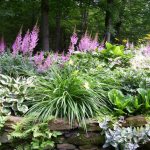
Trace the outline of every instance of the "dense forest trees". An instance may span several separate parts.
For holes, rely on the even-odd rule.
[[[12,44],[20,28],[22,27],[24,33],[29,27],[30,30],[37,21],[40,27],[40,38],[39,49],[48,50],[57,50],[62,51],[68,48],[69,42],[69,38],[75,28],[80,37],[87,29],[90,34],[94,36],[95,33],[99,33],[100,41],[105,40],[115,42],[115,37],[121,40],[125,39],[129,39],[130,41],[137,42],[139,38],[143,38],[147,34],[150,32],[150,0],[0,0],[0,35],[7,39],[8,46]]]

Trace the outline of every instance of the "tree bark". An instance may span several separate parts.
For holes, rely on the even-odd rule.
[[[61,30],[61,20],[62,10],[60,6],[61,2],[60,0],[57,0],[57,6],[58,10],[57,8],[56,19],[56,51],[60,51],[61,46],[60,45]]]
[[[84,2],[86,1],[80,0],[80,5],[81,19],[81,35],[83,35],[87,29],[88,20],[88,16],[89,14],[87,4]]]
[[[110,10],[111,7],[112,9],[113,0],[107,0],[107,6],[105,20],[105,32],[106,30],[105,35],[105,41],[110,42],[111,40],[111,38],[112,34],[111,36],[112,22],[111,12],[112,13]]]
[[[49,49],[49,0],[41,0],[41,32],[42,44],[42,48],[44,51],[48,51]]]

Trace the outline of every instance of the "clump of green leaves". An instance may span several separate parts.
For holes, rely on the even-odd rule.
[[[0,74],[0,102],[1,106],[0,110],[2,114],[9,115],[21,115],[27,112],[28,111],[28,107],[25,102],[29,100],[31,98],[29,97],[28,96],[28,92],[29,88],[33,87],[34,86],[33,81],[34,78],[32,77],[25,79],[27,78],[21,78],[21,77],[16,79],[5,75]]]
[[[104,106],[101,106],[107,111],[104,111],[108,113],[106,114],[113,114],[115,116],[131,116],[143,114],[149,114],[150,112],[150,91],[149,89],[145,89],[139,88],[138,90],[137,88],[138,94],[137,96],[125,95],[119,90],[114,89],[108,92],[108,97],[107,101]],[[105,106],[106,104],[106,108]]]
[[[132,56],[130,55],[132,54],[126,54],[124,48],[124,46],[122,45],[113,45],[110,43],[106,42],[105,49],[100,52],[100,58],[106,63],[107,67],[111,68],[112,69],[116,68],[117,67],[126,67],[130,65],[130,62],[129,61]]]
[[[33,66],[33,64],[32,64],[30,59],[22,56],[23,55],[16,55],[15,58],[12,54],[8,53],[4,53],[6,54],[0,56],[0,73],[6,75],[14,77],[21,76],[27,76],[25,77],[34,76],[35,74],[35,70]]]
[[[59,117],[68,119],[71,124],[76,121],[80,124],[85,124],[85,119],[88,118],[93,117],[96,113],[101,103],[97,95],[92,89],[90,83],[79,74],[79,70],[75,70],[69,67],[66,67],[61,70],[56,68],[52,69],[50,75],[46,77],[42,77],[38,78],[37,85],[32,93],[35,100],[30,103],[32,103],[32,107],[30,108],[29,113],[36,113],[36,116],[41,119],[45,119],[52,115],[56,117]]]
[[[19,146],[17,146],[17,150],[21,149],[21,148],[29,150],[29,149],[33,150],[37,150],[42,149],[42,150],[47,149],[53,149],[54,145],[54,139],[56,139],[62,133],[55,131],[50,131],[48,125],[48,120],[45,122],[39,123],[41,122],[35,121],[37,122],[33,121],[36,119],[32,116],[25,118],[20,122],[17,124],[13,126],[14,131],[9,135],[9,139],[13,140],[14,144],[15,143],[22,140],[23,142],[24,140],[27,141],[23,143]]]

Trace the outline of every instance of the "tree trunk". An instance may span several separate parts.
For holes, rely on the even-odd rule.
[[[111,36],[112,22],[111,12],[112,13],[110,10],[111,7],[112,9],[113,0],[107,0],[107,6],[105,20],[105,32],[106,30],[105,35],[105,41],[110,42],[111,40],[111,38],[112,34]]]
[[[57,0],[57,6],[58,10],[57,8],[56,19],[56,51],[59,51],[61,49],[60,44],[61,30],[61,17],[62,13],[61,8],[60,6],[61,2],[60,0]]]
[[[87,4],[81,0],[80,3],[81,19],[81,35],[83,35],[87,29],[88,17],[88,13],[89,15]]]
[[[49,16],[48,18],[49,10],[49,0],[41,0],[41,32],[42,44],[42,48],[44,51],[48,51],[49,49]]]
[[[119,18],[114,27],[116,35],[114,35],[118,38],[120,35],[120,31],[123,21],[125,9],[127,1],[128,0],[122,0],[121,8],[119,10],[118,14],[118,18]]]

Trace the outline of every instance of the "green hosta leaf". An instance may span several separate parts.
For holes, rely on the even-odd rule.
[[[108,49],[110,49],[114,46],[110,43],[106,42],[106,48]]]
[[[140,95],[141,95],[144,100],[147,93],[145,89],[140,88],[137,90]]]
[[[109,92],[108,93],[109,100],[110,100],[114,105],[116,101],[119,105],[121,103],[117,101],[123,101],[121,100],[125,97],[124,96],[121,91],[114,89]],[[117,98],[117,99],[116,100],[116,98]],[[116,103],[116,105],[117,105],[117,104]]]
[[[7,115],[11,115],[11,110],[8,108],[2,107],[1,110],[2,113]]]
[[[147,96],[145,99],[145,108],[148,109],[150,108],[150,101]]]
[[[115,46],[113,49],[113,54],[118,56],[122,56],[124,53],[123,54],[123,49],[120,48],[120,46]]]

